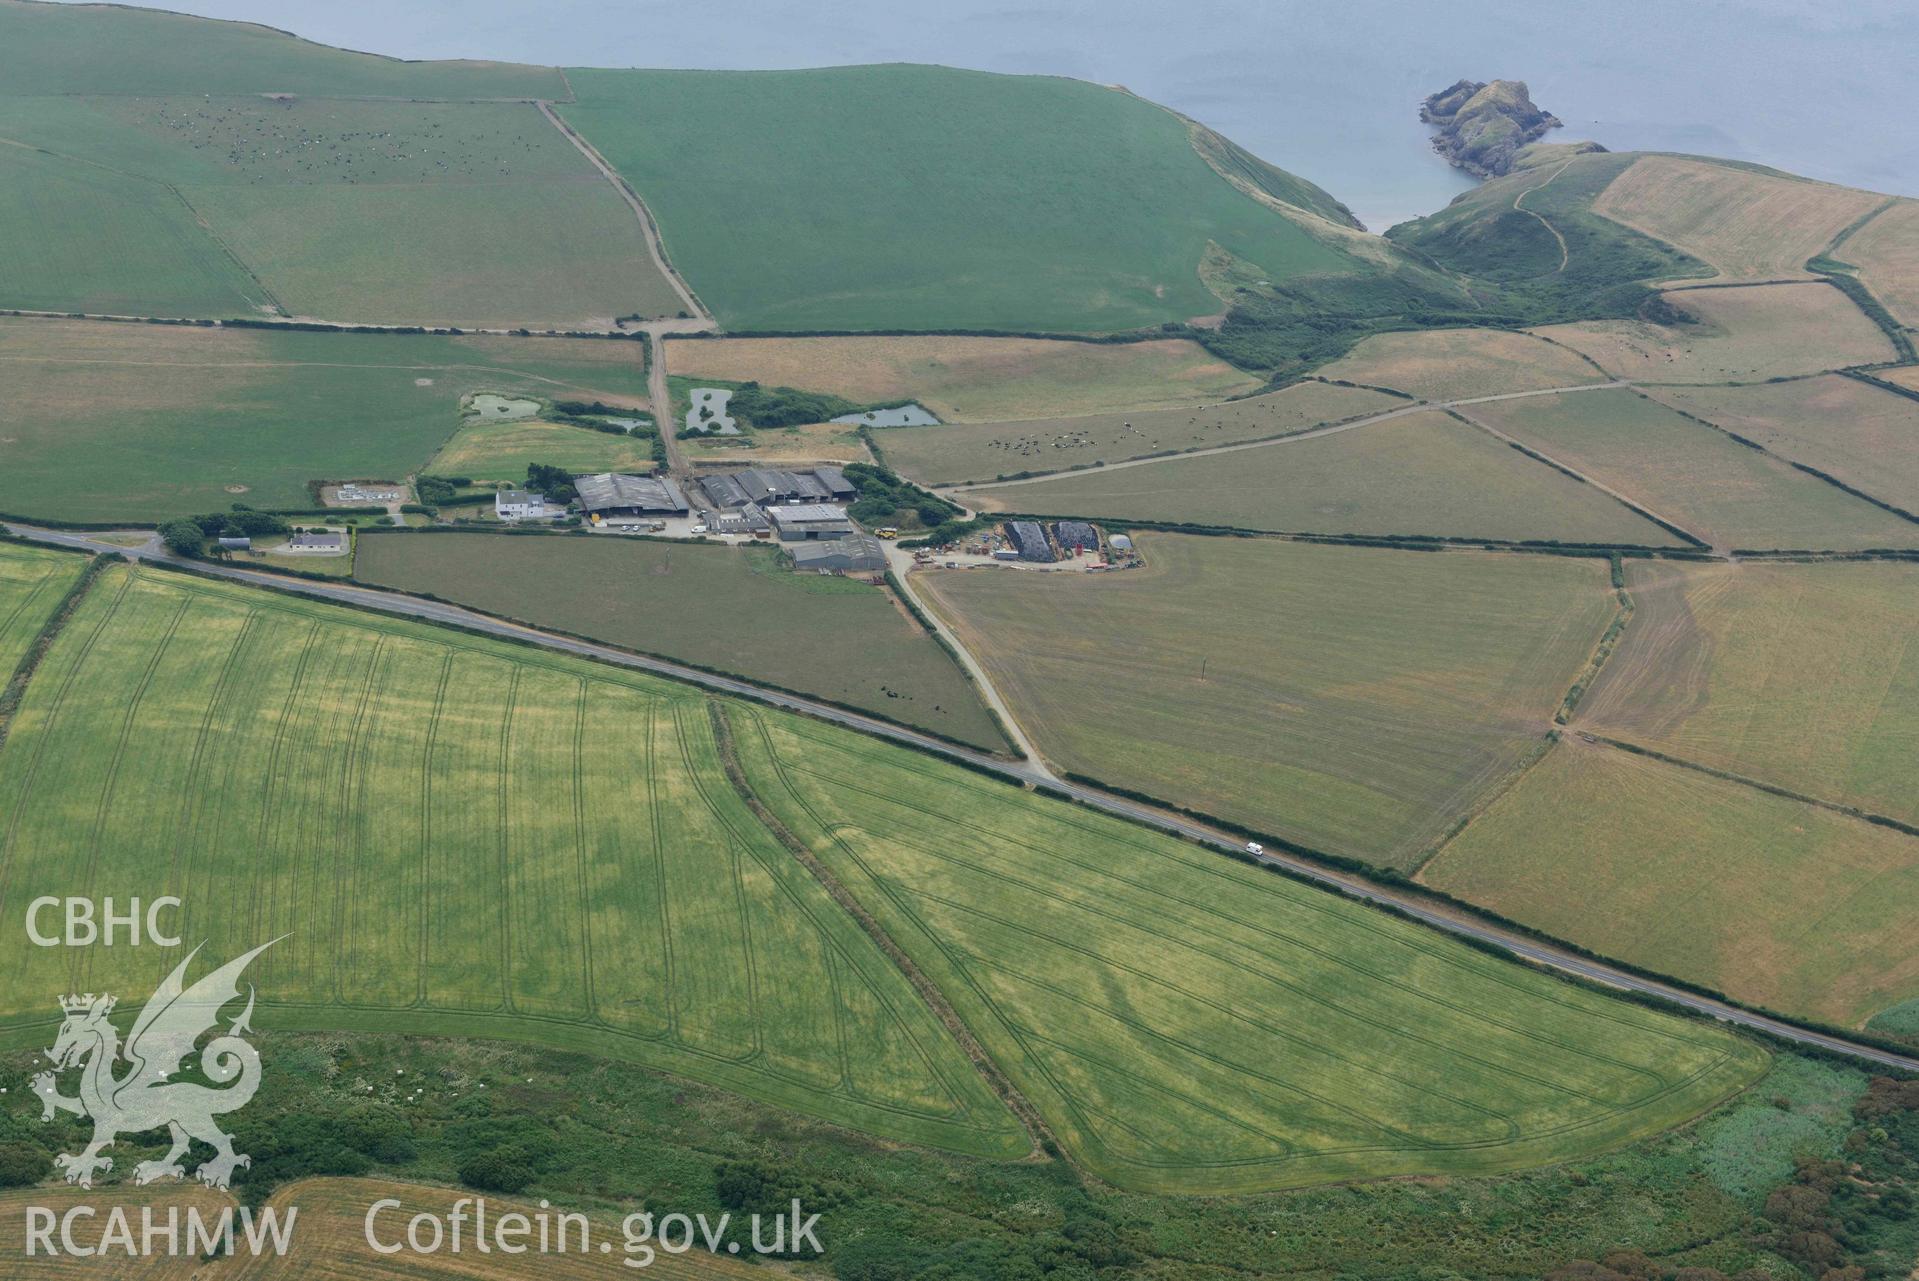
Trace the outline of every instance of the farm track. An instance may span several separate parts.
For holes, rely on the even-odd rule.
[[[822,703],[651,658],[510,623],[453,606],[355,586],[298,579],[219,564],[188,564],[150,544],[132,549],[99,542],[85,534],[8,523],[10,531],[39,542],[92,552],[124,554],[133,560],[184,569],[217,578],[407,618],[446,625],[654,674],[860,731],[1189,840],[1216,851],[1247,857],[1243,842],[1214,826],[1070,780],[1054,780],[1041,765],[986,754]],[[1252,857],[1261,864],[1365,903],[1399,913],[1442,932],[1490,946],[1523,960],[1603,985],[1649,997],[1749,1030],[1901,1071],[1919,1072],[1919,1057],[1884,1050],[1781,1018],[1745,1009],[1521,933],[1475,916],[1467,908],[1434,902],[1423,895],[1379,884],[1292,854],[1267,851]]]
[[[1569,263],[1569,247],[1563,235],[1545,216],[1525,207],[1523,203],[1526,196],[1551,185],[1571,165],[1569,161],[1564,164],[1536,188],[1529,188],[1515,195],[1512,206],[1514,210],[1529,214],[1540,222],[1556,240],[1562,259],[1553,274],[1563,274]]]

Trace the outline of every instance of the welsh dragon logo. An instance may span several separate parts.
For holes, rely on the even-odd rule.
[[[214,1036],[199,1052],[199,1069],[214,1086],[168,1079],[180,1071],[203,1033],[217,1029],[221,1008],[240,997],[239,975],[271,942],[239,956],[187,987],[184,979],[197,947],[166,977],[139,1014],[124,1045],[108,1017],[116,1004],[113,995],[67,996],[60,1001],[65,1018],[48,1056],[55,1068],[33,1079],[47,1122],[60,1110],[94,1120],[93,1139],[79,1155],[60,1154],[54,1161],[69,1183],[91,1188],[94,1174],[111,1170],[113,1161],[100,1153],[121,1135],[167,1128],[173,1145],[162,1159],[138,1163],[133,1173],[137,1184],[186,1176],[180,1161],[194,1138],[212,1147],[216,1154],[194,1172],[209,1187],[227,1189],[235,1168],[250,1165],[250,1157],[234,1152],[231,1138],[213,1119],[244,1107],[258,1090],[261,1068],[258,1052],[245,1040],[254,1006],[253,990],[248,986],[246,1007],[225,1033]],[[78,1065],[81,1071],[77,1098],[59,1094],[55,1076]],[[118,1077],[113,1069],[123,1060],[130,1066]]]

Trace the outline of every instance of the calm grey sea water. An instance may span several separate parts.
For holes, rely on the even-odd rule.
[[[905,60],[1005,71],[1058,73],[1125,86],[1184,111],[1334,192],[1374,230],[1439,207],[1468,183],[1431,154],[1415,113],[1420,97],[1463,76],[1526,78],[1538,102],[1567,122],[1561,138],[1591,137],[1611,147],[1692,151],[1748,160],[1881,191],[1919,195],[1919,121],[1911,97],[1919,79],[1919,3],[1897,0],[1457,0],[810,0],[168,0],[161,7],[272,24],[327,43],[411,58],[479,57],[571,65],[763,68]]]

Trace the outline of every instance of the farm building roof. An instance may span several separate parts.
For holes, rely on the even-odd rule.
[[[1017,548],[1023,560],[1044,563],[1054,561],[1054,556],[1043,529],[1036,521],[1015,521],[1006,526],[1009,538]]]
[[[746,507],[752,500],[733,475],[727,474],[705,476],[698,481],[699,487],[714,506],[723,510]]]
[[[824,504],[798,504],[769,509],[768,515],[778,523],[789,524],[840,522],[847,520],[845,508]]]
[[[819,466],[814,469],[812,474],[834,499],[850,499],[856,495],[857,489],[845,476],[841,468],[834,466]]]
[[[765,514],[757,507],[749,505],[736,511],[728,512],[715,517],[712,523],[714,528],[720,532],[755,531],[768,529],[770,524]]]
[[[1097,549],[1099,541],[1097,532],[1091,524],[1083,521],[1061,521],[1054,524],[1054,530],[1057,541],[1062,548],[1076,547],[1091,550]]]
[[[663,477],[645,477],[614,473],[601,474],[574,477],[574,485],[586,510],[591,512],[630,511],[685,514],[690,509],[684,494],[672,479]]]
[[[335,549],[344,547],[345,535],[338,533],[302,533],[294,535],[288,542],[287,547],[297,549]]]
[[[867,534],[854,534],[839,538],[797,545],[793,551],[796,567],[801,569],[870,572],[883,570],[886,565],[884,546],[878,538]]]
[[[756,502],[802,502],[815,501],[832,497],[827,485],[813,475],[772,468],[750,468],[733,474],[731,478],[740,486],[749,500]]]

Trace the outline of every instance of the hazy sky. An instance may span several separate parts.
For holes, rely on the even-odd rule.
[[[1816,5],[1807,0],[1446,0],[1178,0],[955,0],[934,4],[903,0],[183,0],[162,7],[269,23],[324,42],[404,57],[486,57],[568,65],[753,68],[908,60],[1008,71],[1061,73],[1126,86],[1186,112],[1334,192],[1375,229],[1442,205],[1463,183],[1430,153],[1415,114],[1419,98],[1459,78],[1526,78],[1540,104],[1566,121],[1564,137],[1589,136],[1609,146],[1690,150],[1768,163],[1810,176],[1919,195],[1919,122],[1911,102],[1919,77],[1919,2],[1883,0]]]

